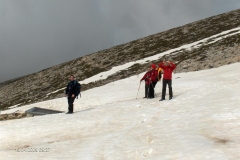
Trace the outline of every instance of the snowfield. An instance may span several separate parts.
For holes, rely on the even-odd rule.
[[[4,121],[0,121],[0,159],[28,159],[30,160],[39,159],[100,160],[136,160],[140,159],[161,160],[177,159],[180,160],[240,160],[240,62],[223,67],[195,72],[183,73],[173,75],[173,88],[174,98],[170,101],[159,102],[161,91],[161,83],[156,84],[156,90],[157,98],[153,99],[141,99],[144,95],[144,84],[142,83],[137,100],[136,97],[140,79],[144,73],[121,80],[96,88],[82,92],[82,98],[75,100],[74,114],[70,115],[64,113],[60,114],[51,115]],[[24,111],[33,107],[40,107],[67,111],[67,102],[66,98],[60,98],[39,103],[7,110],[1,113],[9,113],[19,110]]]

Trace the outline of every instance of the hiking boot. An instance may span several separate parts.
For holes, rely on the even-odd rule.
[[[174,97],[169,97],[169,101],[170,100]]]
[[[166,99],[161,99],[158,101],[164,101]]]

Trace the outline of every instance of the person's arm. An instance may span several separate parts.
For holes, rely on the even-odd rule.
[[[77,97],[78,92],[77,83],[78,82],[75,82],[74,89],[74,96]]]
[[[65,95],[67,95],[69,90],[68,91],[69,86],[69,82],[65,90]]]
[[[165,67],[165,62],[161,62],[159,65],[160,68],[164,69]]]
[[[170,62],[170,65],[173,71],[176,67],[176,63],[175,65],[173,62]]]
[[[147,72],[140,81],[140,82],[146,79],[147,77]]]

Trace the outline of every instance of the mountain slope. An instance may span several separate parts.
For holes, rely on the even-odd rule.
[[[114,67],[155,55],[176,48],[201,40],[238,27],[240,26],[239,15],[240,17],[240,10],[236,10],[231,12],[215,16],[199,21],[179,27],[124,44],[120,45],[104,50],[49,68],[36,73],[32,74],[9,81],[0,84],[0,102],[2,102],[1,108],[6,108],[17,104],[22,105],[54,98],[62,97],[63,90],[61,88],[65,87],[70,74],[74,74],[79,80],[83,80],[102,72],[110,70]],[[162,58],[172,59],[173,61],[177,61],[178,67],[177,72],[183,72],[206,69],[237,62],[240,60],[238,48],[239,48],[239,33],[214,42],[215,41],[209,39],[209,41],[214,43],[203,42],[199,47],[189,50],[184,49],[176,54],[169,54],[143,64],[136,64],[117,73],[112,74],[106,79],[90,83],[83,85],[83,90],[90,89],[102,85],[143,72],[149,64],[159,62]],[[10,92],[12,96],[8,96]]]
[[[82,99],[75,101],[75,113],[71,115],[65,114],[50,115],[5,121],[0,123],[0,136],[1,142],[0,151],[0,155],[6,159],[90,159],[153,159],[189,159],[200,160],[205,159],[232,160],[236,160],[240,159],[240,134],[239,130],[240,124],[240,101],[239,97],[240,93],[240,63],[236,63],[213,69],[194,72],[173,74],[173,83],[174,99],[170,101],[159,102],[161,91],[161,84],[156,84],[157,99],[142,99],[144,92],[144,85],[141,86],[138,99],[136,97],[138,86],[135,82],[145,73],[143,73],[99,87],[84,91]],[[23,111],[34,106],[49,108],[60,110],[67,110],[67,102],[66,98],[60,98],[58,99],[42,102],[5,111],[2,113],[10,113],[18,109]],[[40,153],[42,148],[46,152]]]

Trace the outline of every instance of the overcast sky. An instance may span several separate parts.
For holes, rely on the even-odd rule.
[[[76,58],[88,54],[120,44],[173,28],[188,23],[208,17],[240,8],[240,0],[0,0],[0,74],[0,82],[35,72]]]

